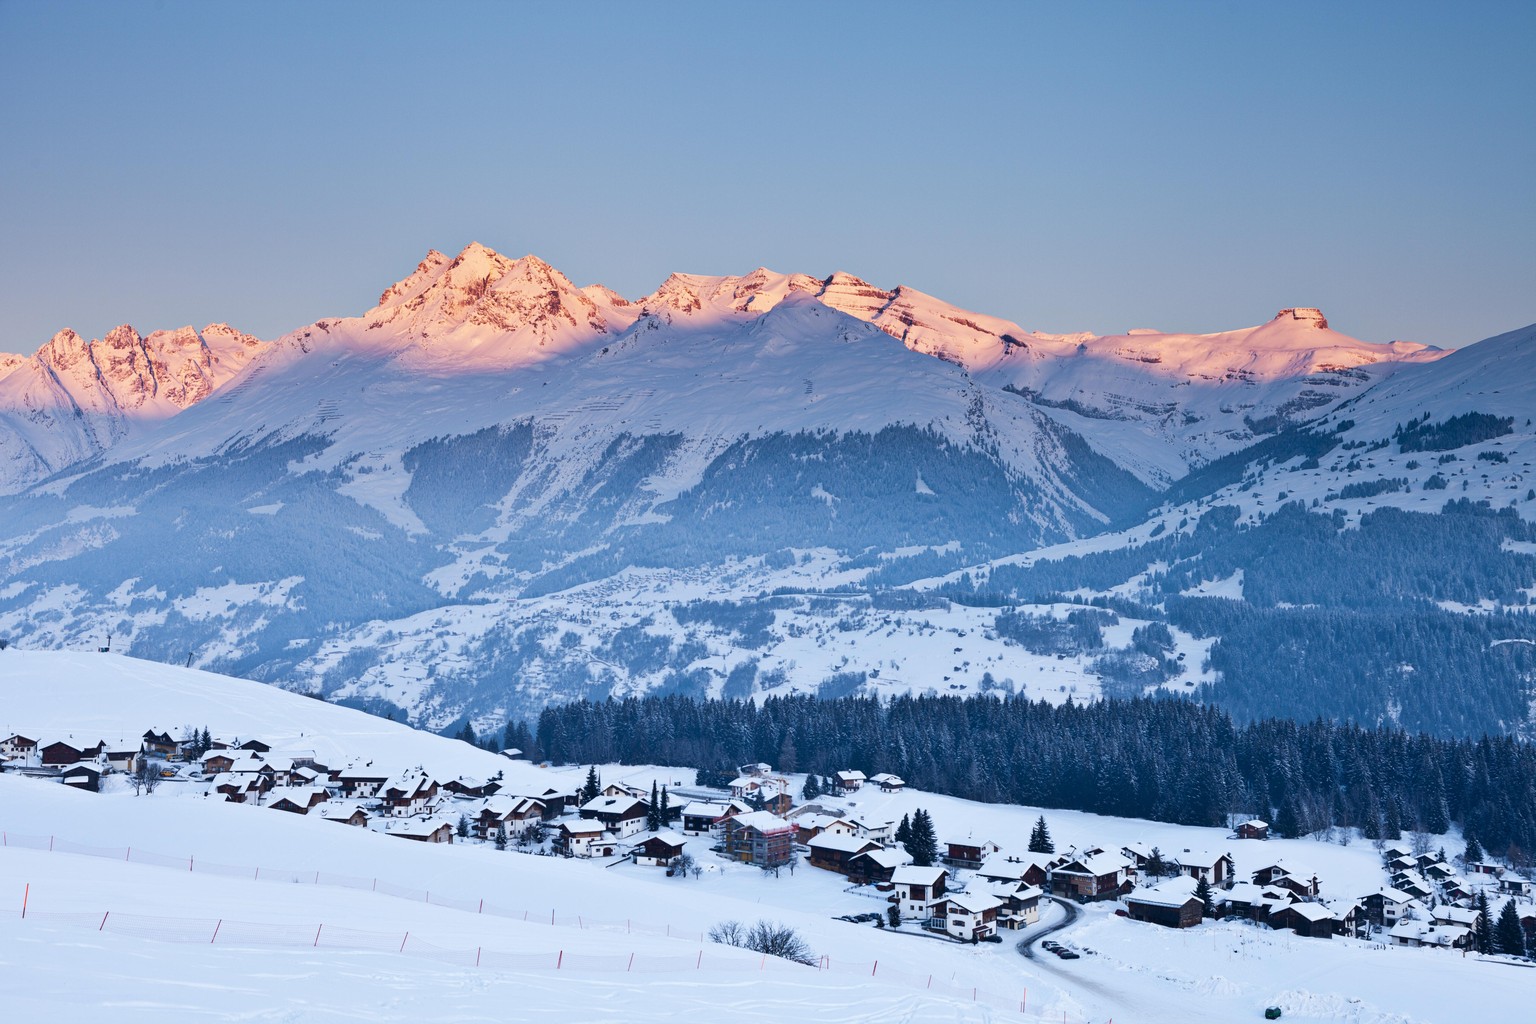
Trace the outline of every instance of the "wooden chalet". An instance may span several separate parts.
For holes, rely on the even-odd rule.
[[[796,829],[796,842],[802,845],[807,845],[815,838],[822,835],[841,835],[851,837],[859,835],[859,830],[851,821],[828,814],[816,813],[796,817],[792,819]]]
[[[428,818],[418,818],[399,821],[386,821],[382,830],[387,835],[419,842],[438,844],[451,844],[454,839],[454,826],[449,822]]]
[[[990,882],[987,887],[991,894],[1002,902],[996,920],[999,927],[1014,930],[1031,926],[1039,921],[1039,902],[1044,893],[1040,887],[1014,881]]]
[[[1250,820],[1239,823],[1234,830],[1237,840],[1268,840],[1270,824],[1260,819],[1250,819]]]
[[[242,755],[237,757],[228,750],[220,750],[207,752],[201,759],[202,770],[207,774],[214,775],[230,772],[238,761],[250,760],[247,756]]]
[[[1299,935],[1314,938],[1332,938],[1337,930],[1337,919],[1332,911],[1321,903],[1311,902],[1293,902],[1277,909],[1269,916],[1268,925],[1276,930],[1289,928]]]
[[[625,795],[598,796],[580,807],[580,816],[585,819],[592,819],[601,822],[605,829],[614,833],[621,839],[638,833],[644,828],[649,810],[648,801],[635,796]]]
[[[1418,900],[1409,894],[1393,888],[1384,888],[1359,898],[1359,902],[1369,923],[1379,928],[1391,928],[1411,910],[1417,910],[1422,907]]]
[[[63,741],[55,741],[42,746],[39,750],[39,763],[46,767],[62,767],[80,762],[84,757],[82,749]]]
[[[455,796],[474,798],[483,798],[492,796],[501,790],[502,785],[499,781],[485,780],[461,775],[442,784],[442,789]]]
[[[725,854],[733,859],[767,868],[786,864],[793,856],[794,825],[769,811],[755,811],[729,817],[723,822]]]
[[[166,732],[156,732],[148,729],[142,736],[142,750],[150,753],[168,756],[177,752],[178,748],[177,742]]]
[[[978,841],[968,838],[962,841],[951,841],[946,844],[946,852],[940,857],[944,863],[956,868],[979,869],[987,858],[1001,851],[1001,847],[992,841]]]
[[[900,777],[890,773],[881,773],[870,777],[868,781],[878,786],[882,792],[887,793],[899,792],[903,791],[906,785],[905,781]]]
[[[272,748],[268,744],[256,739],[252,739],[239,744],[239,749],[253,752],[263,754],[269,753]]]
[[[1317,897],[1320,891],[1320,883],[1315,872],[1302,865],[1282,859],[1261,867],[1252,873],[1252,881],[1259,885],[1283,885],[1291,891],[1304,898]],[[1282,883],[1283,878],[1289,880]]]
[[[385,813],[396,816],[408,817],[422,813],[437,799],[440,785],[418,767],[401,773],[385,783],[378,794]]]
[[[357,827],[366,827],[370,819],[367,813],[360,807],[355,804],[329,801],[318,806],[314,812],[316,816],[324,820],[336,822]]]
[[[873,884],[883,887],[891,882],[895,871],[905,863],[906,857],[903,851],[884,848],[877,848],[859,853],[849,860],[846,873],[849,880],[855,884]]]
[[[1124,897],[1128,916],[1132,919],[1174,928],[1187,928],[1200,923],[1204,918],[1202,902],[1194,893],[1194,880],[1188,876],[1180,876],[1151,887],[1138,887]]]
[[[870,851],[882,849],[880,845],[871,840],[844,834],[826,832],[812,838],[807,844],[810,864],[816,867],[846,875],[850,874],[851,861],[860,854]]]
[[[748,809],[744,806],[733,806],[718,802],[697,800],[689,803],[683,809],[681,817],[681,831],[686,835],[695,836],[709,834],[728,813],[743,813]]]
[[[292,813],[305,814],[329,799],[329,795],[324,788],[311,786],[286,786],[273,788],[266,796],[266,806],[271,809],[285,811]]]
[[[1050,870],[1048,877],[1049,890],[1053,895],[1072,897],[1080,902],[1117,897],[1130,889],[1130,862],[1123,857],[1098,851],[1087,855],[1072,856]]]
[[[1047,885],[1051,855],[1030,853],[1023,855],[994,856],[987,859],[977,871],[978,875],[991,882],[1015,881],[1031,886],[1043,888]]]
[[[58,778],[65,785],[82,791],[95,793],[101,791],[101,772],[96,765],[85,763],[77,763],[64,769]]]
[[[504,829],[509,836],[517,835],[545,819],[545,806],[539,799],[527,796],[513,797],[496,796],[488,799],[480,809],[473,821],[474,832],[480,839],[489,840],[495,837],[499,829]]]
[[[1531,880],[1512,870],[1504,872],[1499,878],[1498,889],[1499,893],[1519,896],[1529,896],[1535,887]]]
[[[669,867],[672,861],[683,853],[687,838],[674,831],[665,831],[648,836],[631,849],[631,855],[636,865],[648,865],[662,867]]]
[[[867,780],[863,772],[856,770],[844,770],[836,773],[834,779],[839,790],[844,793],[857,792]]]

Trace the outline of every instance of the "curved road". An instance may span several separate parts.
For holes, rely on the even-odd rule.
[[[1034,947],[1041,940],[1076,923],[1082,912],[1080,908],[1070,900],[1049,896],[1047,898],[1063,908],[1067,915],[1065,920],[1044,927],[1021,938],[1016,947],[1021,954],[1029,959],[1036,959]]]

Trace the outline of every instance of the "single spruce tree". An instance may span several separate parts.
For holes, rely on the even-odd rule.
[[[658,832],[661,827],[659,790],[656,782],[653,778],[653,783],[650,800],[647,806],[646,817],[646,829],[651,832]]]
[[[671,824],[674,816],[671,809],[668,790],[666,786],[662,786],[660,797],[660,821],[661,827],[666,828]]]
[[[821,795],[821,790],[817,776],[813,773],[808,773],[805,780],[801,793],[802,799],[808,801],[813,800]]]
[[[1035,824],[1029,840],[1028,848],[1029,852],[1044,853],[1055,853],[1055,848],[1049,832],[1048,827],[1042,814]]]
[[[1215,912],[1214,896],[1209,882],[1203,876],[1198,882],[1193,895],[1201,901],[1202,915],[1207,918],[1213,917]]]
[[[938,844],[935,829],[931,818],[926,810],[918,809],[913,813],[909,840],[907,851],[917,866],[931,866],[936,862],[938,854]]]
[[[1493,946],[1495,952],[1516,956],[1523,956],[1525,952],[1524,934],[1514,899],[1508,899],[1504,903],[1495,925]]]
[[[1162,857],[1159,847],[1153,846],[1145,866],[1146,874],[1150,877],[1159,878],[1166,874],[1166,865]]]
[[[1482,861],[1484,857],[1484,853],[1481,846],[1475,836],[1470,833],[1466,834],[1466,847],[1464,855],[1465,862],[1469,864]]]
[[[590,766],[585,782],[580,792],[580,801],[584,804],[596,798],[601,789],[600,779],[594,766]]]
[[[1475,944],[1478,951],[1482,953],[1491,953],[1493,948],[1493,922],[1485,890],[1479,892],[1477,900],[1477,916],[1474,931]]]
[[[904,814],[895,831],[894,836],[896,843],[904,849],[906,849],[911,841],[911,820],[909,814]]]

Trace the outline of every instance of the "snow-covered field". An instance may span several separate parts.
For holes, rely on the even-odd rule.
[[[1147,1022],[1258,1020],[1267,1004],[1284,1006],[1286,1020],[1409,1024],[1520,1017],[1536,989],[1536,971],[1435,951],[1388,949],[1353,940],[1313,940],[1241,924],[1208,924],[1180,933],[1115,917],[1103,904],[1059,937],[1097,952],[1072,962],[1023,958],[1009,941],[975,946],[837,921],[837,915],[884,908],[872,892],[848,889],[842,877],[803,865],[778,877],[721,860],[696,839],[690,850],[709,871],[680,880],[633,864],[534,857],[474,844],[428,846],[319,820],[209,799],[196,783],[170,781],[141,798],[121,784],[98,796],[6,773],[0,786],[0,995],[16,1019],[211,1020],[800,1020],[813,1021],[1041,1020]],[[364,755],[397,765],[423,764],[436,775],[505,773],[510,787],[578,781],[585,768],[543,769],[255,683],[114,656],[0,652],[0,727],[47,741],[72,734],[88,743],[190,724],[329,756]],[[839,802],[850,812],[892,817],[925,807],[943,840],[974,836],[1022,853],[1035,816],[1045,813],[1057,844],[1231,849],[1240,874],[1279,856],[1311,864],[1329,895],[1361,895],[1385,883],[1378,857],[1366,843],[1344,847],[1307,841],[1229,842],[1224,831],[1026,807],[981,805],[931,794],[861,792]],[[797,968],[700,939],[722,919],[790,924],[827,963],[826,969]],[[691,783],[684,768],[605,766],[604,781]]]

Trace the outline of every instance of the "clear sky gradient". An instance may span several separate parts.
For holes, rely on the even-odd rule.
[[[325,316],[359,314],[433,247],[452,253],[473,239],[513,256],[533,251],[582,284],[601,282],[635,298],[672,272],[849,271],[888,288],[902,283],[1036,330],[1109,333],[1137,327],[1206,332],[1259,324],[1284,305],[1320,305],[1335,328],[1364,339],[1462,345],[1536,319],[1536,3],[752,4],[48,3],[0,0],[0,351],[29,353],[65,325],[93,338],[124,321],[144,330],[222,320],[267,339]]]

